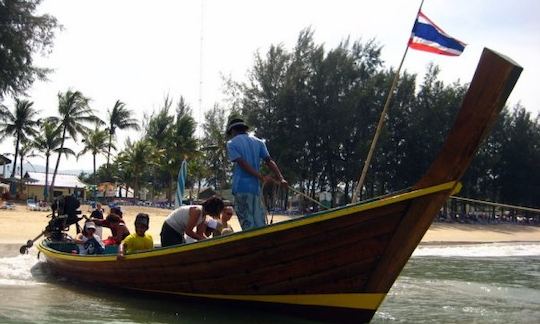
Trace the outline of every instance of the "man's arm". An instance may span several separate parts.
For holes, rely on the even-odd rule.
[[[279,184],[285,187],[288,187],[288,183],[284,178],[279,168],[275,162],[274,160],[269,157],[265,158],[265,160],[266,164],[276,176]]]
[[[245,171],[258,179],[263,182],[271,180],[266,177],[268,176],[265,176],[258,172],[248,163],[243,159],[241,158],[238,158],[232,162],[237,162],[239,166]]]

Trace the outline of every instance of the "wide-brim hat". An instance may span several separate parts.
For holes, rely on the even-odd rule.
[[[239,126],[249,129],[249,126],[247,125],[243,119],[237,118],[232,120],[231,120],[228,125],[226,131],[227,135],[230,135],[232,131],[232,129]]]

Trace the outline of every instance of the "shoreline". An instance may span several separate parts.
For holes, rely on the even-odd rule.
[[[483,225],[473,224],[445,223],[433,223],[421,241],[419,245],[449,245],[491,243],[507,243],[540,242],[540,226],[534,226],[511,224],[487,224]],[[18,204],[14,210],[0,210],[0,244],[23,244],[39,235],[50,219],[46,217],[51,212],[35,211],[28,211],[24,205]],[[164,220],[171,210],[150,207],[130,206],[121,206],[125,221],[130,231],[134,230],[133,223],[137,212],[147,212],[150,216],[150,227],[149,232],[153,237],[155,243],[159,243],[160,237],[159,233]],[[296,218],[285,215],[273,215],[274,224]],[[231,220],[231,225],[235,231],[241,231],[238,221],[235,216]],[[80,209],[83,215],[89,215],[91,210],[88,205],[82,205]],[[104,239],[108,236],[110,231],[104,227],[103,234]],[[73,237],[76,233],[73,225],[69,232]]]

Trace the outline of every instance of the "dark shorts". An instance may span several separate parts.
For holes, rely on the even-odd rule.
[[[160,235],[161,239],[161,246],[164,247],[181,244],[185,243],[184,237],[184,233],[179,233],[175,230],[168,224],[164,221]]]

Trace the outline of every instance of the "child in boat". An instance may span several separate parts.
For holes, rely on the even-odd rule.
[[[149,250],[153,248],[153,239],[151,235],[146,233],[149,227],[149,215],[144,213],[140,213],[136,216],[135,225],[135,229],[136,233],[130,235],[125,238],[119,246],[118,254],[116,259],[120,260],[124,259],[125,254],[130,254],[139,251]]]
[[[222,229],[218,232],[214,233],[214,236],[225,235],[234,233],[232,226],[228,223],[234,214],[234,210],[232,206],[226,206],[221,214],[221,218],[220,220],[222,227]]]
[[[74,241],[78,245],[79,249],[79,254],[83,255],[87,255],[100,254],[104,253],[104,245],[99,236],[95,234],[96,230],[95,223],[90,221],[85,223],[84,227],[81,233],[78,234]]]
[[[105,245],[117,245],[121,243],[123,239],[130,235],[130,232],[120,216],[115,214],[111,213],[104,219],[106,220],[91,218],[91,219],[96,225],[100,226],[107,227],[111,230],[112,236],[110,236],[104,241]]]

